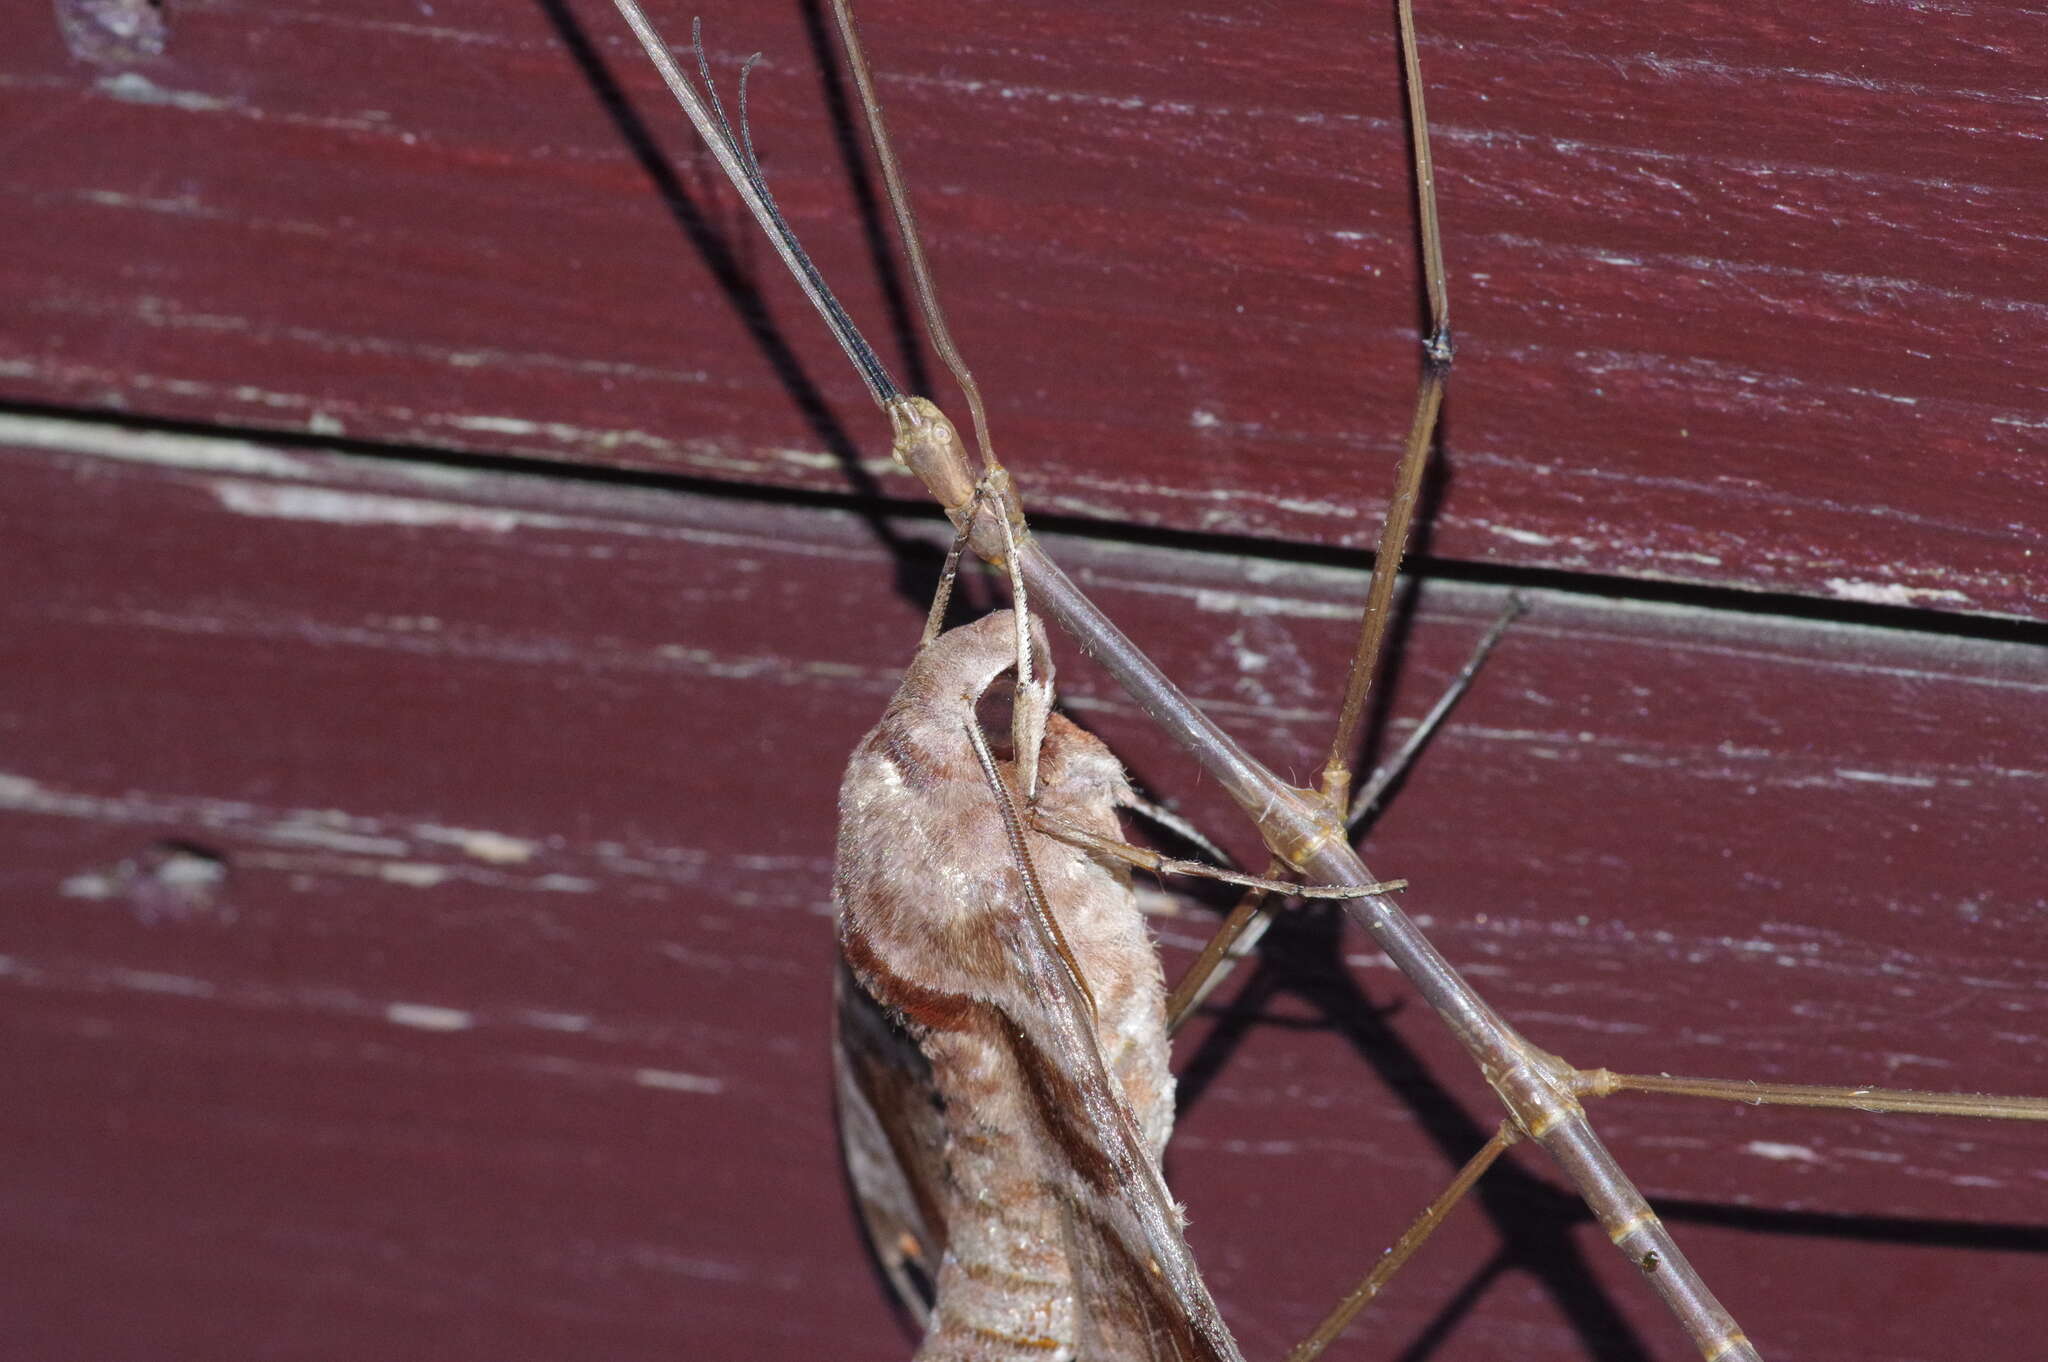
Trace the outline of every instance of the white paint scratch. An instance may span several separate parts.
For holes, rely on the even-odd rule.
[[[1839,779],[1858,782],[1877,783],[1915,788],[1932,788],[1938,785],[1938,781],[1930,777],[1904,776],[1881,772],[1842,768],[1837,768],[1834,773]]]
[[[1214,589],[1197,589],[1191,597],[1194,608],[1213,613],[1240,614],[1258,618],[1271,617],[1290,617],[1320,619],[1350,619],[1356,615],[1356,607],[1347,603],[1330,603],[1260,594]]]
[[[680,1072],[649,1068],[639,1068],[634,1071],[634,1081],[641,1086],[664,1090],[708,1094],[714,1094],[723,1090],[723,1083],[720,1079]]]
[[[403,840],[354,831],[330,825],[334,820],[330,812],[309,816],[306,811],[297,811],[270,829],[270,840],[288,844],[314,846],[339,852],[378,856],[401,855],[409,849]]]
[[[385,1019],[393,1024],[431,1031],[451,1032],[469,1029],[475,1024],[473,1014],[465,1010],[433,1005],[401,1002],[388,1004],[385,1010]]]
[[[519,527],[528,517],[517,511],[378,493],[351,492],[328,488],[221,480],[213,484],[216,497],[225,509],[239,514],[344,525],[384,524],[411,527],[444,527],[501,534]]]
[[[1846,391],[1859,395],[1871,397],[1891,403],[1908,406],[1916,406],[1920,403],[1917,397],[1886,393],[1877,390],[1851,387]]]
[[[1331,518],[1356,518],[1359,508],[1355,505],[1321,499],[1310,499],[1279,496],[1270,498],[1272,504],[1280,509],[1297,513],[1316,515]]]
[[[587,1031],[592,1024],[592,1019],[586,1015],[530,1010],[519,1014],[519,1020],[530,1026],[543,1029],[575,1033]]]
[[[122,102],[173,108],[195,112],[216,112],[237,108],[235,101],[197,92],[171,90],[157,85],[139,73],[130,71],[101,79],[95,84],[100,91]]]
[[[1556,537],[1531,531],[1521,530],[1507,526],[1490,524],[1483,527],[1490,533],[1516,543],[1541,547],[1554,546],[1558,541]]]
[[[109,982],[119,987],[141,992],[158,993],[184,997],[208,998],[214,996],[215,988],[211,982],[191,977],[159,972],[120,969],[109,971],[106,977]]]
[[[412,832],[423,840],[453,845],[472,858],[491,864],[503,865],[523,863],[532,859],[538,849],[536,844],[528,840],[493,831],[423,824],[414,826]]]
[[[1842,1148],[1835,1151],[1842,1157],[1889,1164],[1898,1164],[1904,1162],[1904,1155],[1897,1152],[1848,1148]]]
[[[446,868],[428,863],[414,862],[385,862],[378,867],[379,877],[388,882],[418,888],[430,888],[445,882],[451,875]]]

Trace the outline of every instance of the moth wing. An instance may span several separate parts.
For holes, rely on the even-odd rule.
[[[1080,1322],[1078,1356],[1085,1358],[1144,1359],[1148,1362],[1242,1362],[1242,1356],[1207,1290],[1182,1233],[1182,1219],[1118,1084],[1108,1073],[1096,1038],[1093,1007],[1051,913],[1026,890],[1024,910],[1009,916],[1006,947],[1018,957],[1018,979],[1041,981],[1007,999],[1002,1009],[1015,1028],[1014,1051],[1061,1159],[1059,1172],[1070,1259],[1075,1270]]]
[[[946,1241],[943,1205],[945,1130],[930,1065],[913,1041],[862,988],[842,960],[836,973],[835,1074],[839,1127],[846,1168],[873,1253],[900,1300],[922,1328],[929,1323],[938,1271]]]

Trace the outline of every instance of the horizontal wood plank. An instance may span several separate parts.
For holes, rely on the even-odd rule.
[[[936,560],[932,527],[823,510],[16,417],[0,428],[0,896],[0,1039],[11,1090],[0,1121],[0,1312],[25,1356],[903,1357],[908,1349],[860,1252],[836,1162],[828,1102],[829,860],[838,765],[894,689]],[[1509,1019],[1579,1064],[1791,1080],[2038,1092],[2048,972],[2038,831],[2048,804],[2036,738],[2048,671],[2036,646],[1541,591],[1371,839],[1374,868],[1414,879],[1408,906]],[[1907,1356],[2030,1356],[2048,1198],[2038,1132],[2006,1126],[1784,1113],[1634,1098],[1593,1115],[1769,1356]],[[1417,1209],[1495,1119],[1485,1087],[1369,946],[1307,920],[1184,1041],[1183,1124],[1168,1167],[1216,1294],[1251,1356],[1276,1356]],[[1071,571],[1260,756],[1302,777],[1312,769],[1362,581],[1354,571],[1164,549],[1056,541]],[[1684,1357],[1687,1349],[1536,1158],[1495,1179],[1377,1306],[1360,1357],[1442,1339],[1442,1355]],[[1064,695],[1143,779],[1247,856],[1245,835],[1098,675],[1062,647]],[[1493,588],[1426,582],[1388,701],[1398,738],[1502,604]],[[1174,968],[1212,918],[1204,901],[1148,892]]]
[[[1460,345],[1432,551],[1443,558],[2042,618],[2048,521],[2048,272],[2037,236],[2048,209],[2038,138],[2048,33],[2038,12],[1859,4],[1493,5],[1458,0],[1422,10]],[[608,5],[384,4],[334,8],[178,5],[159,59],[100,66],[70,56],[47,9],[29,7],[0,63],[9,249],[0,261],[0,396],[19,401],[665,470],[719,480],[906,494],[859,388],[689,138]],[[1105,520],[1357,547],[1369,543],[1413,383],[1417,305],[1395,70],[1385,16],[1335,4],[1225,5],[1190,14],[1127,1],[966,13],[938,3],[877,6],[866,22],[964,348],[981,365],[1001,443],[1040,509]],[[749,113],[788,214],[893,364],[921,386],[898,340],[819,67],[815,5],[705,11],[707,44],[721,79],[761,49]],[[693,11],[657,12],[678,45]]]

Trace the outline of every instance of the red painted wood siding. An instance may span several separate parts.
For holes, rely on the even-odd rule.
[[[832,1148],[826,1046],[832,799],[842,758],[894,688],[937,560],[930,521],[904,520],[861,392],[690,147],[606,7],[172,5],[162,58],[103,67],[72,58],[46,5],[14,3],[0,81],[0,1039],[0,1356],[31,1358],[903,1358],[911,1351],[861,1253]],[[1386,704],[1398,738],[1516,585],[1533,605],[1367,846],[1455,962],[1530,1037],[1584,1064],[1794,1080],[2040,1092],[2046,993],[2042,432],[2048,428],[2039,15],[1839,3],[1795,6],[1424,6],[1460,348],[1424,588]],[[1262,758],[1306,777],[1338,682],[1367,539],[1409,399],[1416,306],[1385,14],[1334,5],[874,8],[866,22],[963,340],[995,398],[998,437],[1071,571]],[[2048,1141],[2028,1129],[1626,1100],[1594,1116],[1768,1357],[2033,1358],[2042,1332]],[[1492,1126],[1491,1096],[1380,958],[1312,925],[1185,1041],[1185,1117],[1168,1166],[1217,1297],[1251,1357],[1279,1356]],[[1522,1160],[1409,1267],[1345,1357],[1682,1358],[1688,1349],[1537,1158]],[[879,340],[890,334],[799,6],[704,12],[721,69],[758,47],[755,132],[798,227]],[[1214,793],[1068,648],[1060,677],[1074,713],[1241,856],[1252,849]],[[648,124],[696,216],[686,230],[592,77],[605,71]],[[1188,898],[1154,894],[1172,967],[1211,920]]]
[[[2040,91],[2048,86],[2048,18],[2018,9],[1836,2],[1824,5],[1437,5],[1422,14],[1462,353],[1435,550],[1455,558],[2040,616],[2048,289]],[[181,7],[163,60],[114,70],[72,60],[37,2],[20,1],[0,102],[9,139],[0,377],[19,399],[651,468],[723,480],[845,490],[885,452],[850,374],[745,222],[607,6],[372,3],[290,11],[232,3]],[[1191,13],[1126,2],[964,12],[945,5],[875,6],[867,22],[965,348],[982,368],[1001,438],[1044,512],[1328,544],[1366,545],[1413,379],[1415,292],[1394,63],[1383,15],[1348,4],[1239,5]],[[722,74],[757,48],[754,131],[794,223],[885,350],[895,351],[798,3],[706,11],[707,44]],[[651,130],[660,170],[637,160],[627,136]],[[686,43],[690,10],[659,16]]]

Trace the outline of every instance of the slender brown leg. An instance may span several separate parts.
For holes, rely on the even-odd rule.
[[[1272,915],[1264,908],[1265,890],[1253,889],[1245,894],[1169,993],[1166,1002],[1168,1033],[1176,1032],[1240,960],[1252,950],[1264,934]],[[1286,867],[1276,859],[1268,863],[1268,876],[1279,875]]]
[[[1168,1000],[1168,1029],[1177,1029],[1194,1007],[1199,1006],[1264,935],[1272,910],[1265,905],[1266,890],[1256,889],[1242,899],[1173,989]],[[1346,820],[1347,829],[1354,833],[1388,788],[1411,768],[1426,745],[1468,689],[1499,639],[1524,607],[1515,598],[1487,632],[1450,685],[1390,760],[1380,766],[1358,790]],[[1264,878],[1273,879],[1285,872],[1285,864],[1276,860],[1268,866]]]
[[[1580,1094],[1595,1097],[1630,1091],[1734,1101],[1750,1105],[1785,1105],[1812,1108],[1848,1109],[1872,1113],[1902,1113],[2048,1122],[2048,1098],[1964,1093],[1938,1093],[1904,1089],[1767,1083],[1657,1075],[1623,1075],[1605,1069],[1579,1070]]]
[[[1520,1136],[1510,1123],[1503,1122],[1489,1141],[1476,1152],[1447,1187],[1441,1192],[1320,1324],[1287,1355],[1286,1362],[1310,1362],[1334,1342],[1447,1217],[1480,1177]]]
[[[1423,343],[1423,362],[1410,429],[1395,479],[1395,487],[1376,547],[1372,575],[1338,721],[1326,756],[1321,789],[1326,800],[1336,809],[1348,807],[1353,773],[1351,765],[1360,740],[1369,692],[1381,665],[1399,566],[1407,545],[1423,479],[1435,439],[1436,425],[1453,358],[1444,268],[1427,119],[1410,0],[1399,0],[1398,9],[1413,148],[1425,280],[1430,310],[1430,330]]]

